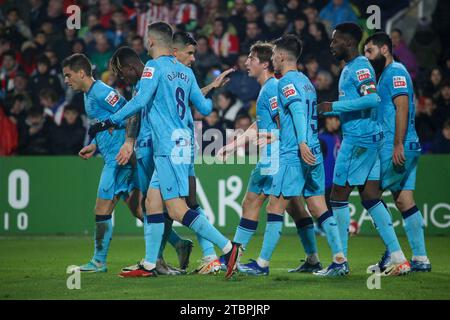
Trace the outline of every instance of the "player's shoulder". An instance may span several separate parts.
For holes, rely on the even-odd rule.
[[[121,98],[120,94],[113,88],[102,81],[100,80],[96,80],[94,94],[95,99],[98,101],[104,102],[114,107],[118,103]]]
[[[356,78],[359,82],[363,82],[375,76],[375,72],[369,60],[365,57],[360,55],[361,56],[356,57],[355,60],[350,67],[350,72],[353,72],[356,77]]]
[[[287,72],[285,75],[278,80],[278,88],[281,89],[285,86],[289,84],[293,84],[295,82],[296,74],[297,76],[298,72]]]
[[[277,94],[278,90],[278,83],[279,81],[274,77],[270,77],[261,89],[262,93],[267,95],[268,96],[272,96]]]
[[[394,61],[389,69],[389,73],[393,76],[397,75],[404,76],[408,76],[409,78],[409,74],[406,68],[402,63]]]

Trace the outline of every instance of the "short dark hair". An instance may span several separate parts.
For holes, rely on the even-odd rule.
[[[3,57],[8,56],[12,57],[15,61],[16,57],[16,52],[12,49],[10,49],[8,50],[3,53]]]
[[[251,116],[247,113],[241,113],[237,115],[234,122],[236,123],[241,120],[244,119],[248,119],[251,124],[252,120]]]
[[[139,41],[143,42],[143,38],[141,36],[137,35],[136,35],[132,37],[131,41],[139,40]]]
[[[59,97],[55,90],[51,88],[42,88],[39,93],[39,97],[44,98],[48,98],[55,102],[58,101]]]
[[[110,63],[112,70],[115,74],[119,74],[120,71],[123,65],[131,65],[135,64],[142,63],[138,55],[132,48],[124,46],[117,49],[112,56],[110,60]]]
[[[159,36],[165,45],[166,44],[171,47],[172,46],[171,41],[172,43],[173,32],[172,28],[168,23],[160,21],[156,22],[155,22],[148,25],[148,33],[155,33],[159,35]]]
[[[391,33],[395,32],[399,33],[400,36],[404,35],[403,34],[401,30],[397,28],[394,28],[391,32]]]
[[[271,59],[273,51],[273,45],[269,43],[259,41],[257,42],[251,46],[250,51],[251,52],[255,53],[261,63],[268,62],[268,70],[273,73],[274,69],[273,64]]]
[[[387,45],[388,48],[390,53],[392,53],[392,43],[391,39],[387,33],[383,32],[376,32],[376,33],[372,35],[365,40],[364,45],[366,45],[370,42],[371,42],[378,47],[380,47],[380,49],[383,45]]]
[[[342,33],[351,37],[356,43],[356,45],[358,45],[362,38],[363,33],[361,28],[358,24],[350,22],[347,22],[339,24],[334,29]]]
[[[50,67],[51,65],[50,59],[46,56],[45,55],[41,55],[37,60],[37,64],[44,64],[48,66],[46,67]]]
[[[78,53],[70,56],[64,59],[62,63],[63,68],[68,67],[73,70],[77,72],[81,70],[83,70],[88,76],[92,76],[92,66],[88,58],[83,54]]]
[[[172,41],[174,46],[177,45],[183,46],[185,47],[191,45],[196,46],[197,44],[197,42],[190,34],[186,32],[181,31],[179,32],[175,32],[173,35]]]
[[[303,44],[299,37],[293,34],[287,34],[275,40],[273,43],[278,49],[281,49],[287,51],[291,56],[296,58],[297,61],[300,57],[302,53],[303,48]]]

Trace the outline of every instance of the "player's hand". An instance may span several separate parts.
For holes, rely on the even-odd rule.
[[[303,161],[309,165],[314,165],[316,161],[316,159],[314,155],[312,153],[307,144],[303,142],[304,143],[299,144],[300,151]]]
[[[403,144],[399,144],[394,146],[393,157],[393,161],[394,165],[398,166],[402,166],[405,164],[406,158],[404,152],[404,148]]]
[[[327,112],[331,112],[332,110],[332,102],[322,102],[317,105],[317,110],[318,114],[322,114]]]
[[[79,152],[79,156],[84,159],[86,160],[92,157],[94,154],[97,148],[95,144],[91,144],[82,148]]]
[[[258,132],[256,141],[255,142],[256,145],[262,148],[269,144],[270,144],[277,140],[277,136],[274,134],[270,132]]]
[[[220,88],[226,85],[230,80],[230,78],[226,77],[231,73],[235,71],[234,67],[229,69],[221,73],[213,82],[213,87],[216,88]]]
[[[219,150],[216,154],[216,159],[221,160],[219,161],[225,162],[230,155],[234,152],[234,148],[232,144],[228,144],[219,149]]]
[[[112,128],[114,125],[111,120],[107,119],[107,120],[95,123],[96,124],[91,125],[88,131],[88,133],[91,139],[95,138],[96,134],[99,132],[107,130],[110,128]]]
[[[126,140],[120,149],[120,150],[116,157],[116,160],[119,165],[126,165],[130,159],[133,153],[134,141],[128,140]]]

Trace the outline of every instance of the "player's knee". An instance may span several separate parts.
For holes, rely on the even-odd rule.
[[[415,206],[415,202],[411,199],[401,198],[397,198],[395,201],[395,203],[398,209],[402,212],[406,211],[414,206]]]

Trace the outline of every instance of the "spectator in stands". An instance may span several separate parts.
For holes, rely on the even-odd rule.
[[[336,158],[341,145],[342,139],[340,128],[340,121],[338,117],[325,117],[325,125],[323,129],[319,133],[319,140],[321,144],[322,153],[324,157],[325,181],[325,194],[327,203],[330,208],[330,196],[331,190],[333,183],[333,175],[335,164]]]
[[[288,19],[285,13],[281,12],[279,12],[276,14],[275,23],[275,29],[271,34],[272,37],[274,38],[278,38],[282,36],[286,33],[288,25]]]
[[[100,25],[105,29],[107,29],[111,27],[111,22],[113,13],[115,10],[116,6],[109,0],[99,0],[98,5],[100,16],[99,15]]]
[[[58,60],[61,61],[65,58],[71,54],[72,46],[73,42],[77,39],[77,30],[75,29],[68,29],[67,26],[64,30],[64,36],[60,38],[57,39],[52,47],[51,47],[54,51]]]
[[[415,125],[419,140],[422,145],[422,153],[426,153],[430,150],[432,141],[438,129],[438,124],[436,120],[435,113],[436,106],[432,98],[424,96],[420,100],[418,106],[417,104],[416,113]]]
[[[8,92],[14,91],[14,78],[21,68],[20,68],[15,59],[16,55],[13,50],[7,50],[3,55],[2,63],[2,67],[0,70],[0,99],[5,98]]]
[[[238,37],[230,32],[228,28],[228,23],[226,18],[220,17],[215,19],[213,27],[213,31],[209,37],[209,44],[213,51],[218,57],[222,59],[223,63],[229,65],[233,64],[239,52],[239,41]]]
[[[38,58],[37,65],[37,69],[34,75],[30,79],[28,83],[28,89],[32,97],[35,106],[40,105],[39,96],[42,89],[46,88],[50,88],[54,91],[57,96],[64,96],[64,91],[61,85],[60,81],[57,76],[50,74],[50,61],[44,54]]]
[[[219,139],[220,146],[223,146],[226,133],[226,126],[224,122],[220,119],[218,110],[214,108],[211,113],[207,116],[205,116],[203,120],[202,131],[203,140],[202,145],[202,151],[205,151],[205,148],[210,144]],[[215,151],[214,154],[210,154],[213,156],[215,155]]]
[[[320,67],[320,68],[329,70],[332,61],[335,61],[334,57],[331,54],[329,49],[330,41],[324,25],[321,23],[317,22],[309,25],[308,28],[308,33],[310,37],[305,39],[309,41],[307,44],[308,53],[314,55]],[[306,55],[306,51],[304,54]]]
[[[19,10],[14,7],[8,10],[6,14],[6,28],[10,28],[10,37],[15,41],[20,44],[24,41],[32,38],[32,34],[30,29],[21,18]]]
[[[338,97],[336,88],[333,84],[333,78],[329,71],[324,70],[320,70],[317,74],[315,84],[317,96],[317,103],[328,101],[336,101]]]
[[[439,63],[442,47],[438,36],[431,27],[430,21],[424,18],[420,19],[414,35],[410,43],[410,49],[414,54],[416,58],[417,64],[422,68],[427,69],[431,68],[435,66]]]
[[[304,9],[303,8],[303,13],[306,15],[308,24],[311,24],[319,21],[319,14],[318,10],[315,6],[310,4],[311,5],[306,5]]]
[[[65,101],[64,96],[59,96],[53,89],[49,88],[43,88],[39,94],[40,104],[44,109],[45,115],[49,117],[53,120],[56,125],[60,125],[62,120],[63,116],[64,109],[67,103]]]
[[[241,110],[243,106],[242,102],[234,95],[229,91],[223,91],[218,95],[217,100],[218,113],[220,120],[224,123],[226,128],[234,128],[234,122],[237,116]]]
[[[143,38],[137,35],[132,38],[131,45],[132,49],[139,55],[139,57],[142,61],[145,64],[150,58],[148,54],[146,47],[145,49]]]
[[[358,18],[352,8],[348,0],[332,0],[320,11],[319,18],[325,23],[327,27],[330,31],[334,29],[338,24],[345,22],[351,22],[358,23]]]
[[[438,67],[433,67],[429,73],[429,77],[424,85],[423,90],[423,95],[430,96],[434,99],[438,98],[440,94],[440,89],[442,82],[443,79],[441,69]]]
[[[23,155],[50,155],[50,133],[53,125],[52,120],[46,117],[45,116],[42,109],[38,108],[32,108],[29,112],[24,126],[19,133],[19,141],[18,154]]]
[[[298,0],[287,0],[281,9],[282,12],[285,13],[288,20],[289,21],[293,21],[297,16],[300,11],[300,1]]]
[[[34,43],[36,51],[36,55],[40,55],[44,52],[46,47],[48,43],[46,34],[42,31],[37,31],[34,38]]]
[[[304,61],[305,71],[306,76],[307,76],[312,83],[316,86],[316,80],[319,69],[319,65],[316,58],[314,56],[310,55],[311,56],[306,57]]]
[[[441,85],[440,94],[437,100],[436,101],[436,106],[435,115],[434,115],[438,122],[439,128],[441,128],[445,120],[450,119],[450,79],[446,79]]]
[[[62,120],[59,126],[53,126],[51,132],[51,148],[52,154],[59,155],[77,155],[83,146],[84,138],[85,140],[86,129],[83,125],[78,109],[72,105],[67,105],[64,109]]]
[[[444,123],[442,129],[437,133],[436,137],[433,142],[432,148],[432,152],[438,154],[446,153],[450,153],[450,119],[447,119]]]
[[[253,78],[249,76],[245,64],[248,54],[240,54],[237,63],[237,70],[231,74],[230,79],[228,86],[228,90],[240,99],[243,103],[247,105],[251,101],[256,99],[260,90],[260,86],[258,82]]]
[[[252,3],[248,3],[245,10],[245,17],[247,22],[251,22],[249,21],[261,23],[261,13],[256,5],[257,4]]]
[[[265,11],[263,17],[262,32],[266,35],[268,39],[274,39],[273,35],[274,35],[277,29],[276,22],[275,24],[276,19],[276,15],[277,11],[273,9],[268,9],[270,10]]]
[[[25,122],[27,115],[27,110],[29,110],[29,107],[27,106],[27,102],[25,98],[22,94],[16,94],[12,99],[10,103],[10,106],[8,114],[9,115],[11,120],[16,124],[18,128],[22,128],[25,124]]]
[[[416,58],[412,51],[410,50],[402,36],[402,31],[399,29],[394,29],[391,33],[391,37],[393,48],[393,54],[397,57],[400,62],[404,64],[410,74],[412,79],[414,80],[418,72],[418,68]]]
[[[200,36],[197,40],[197,46],[195,56],[196,62],[195,60],[194,69],[198,78],[200,86],[204,86],[206,77],[209,71],[213,67],[220,66],[221,63],[219,57],[209,48],[208,44],[208,40],[205,36]]]
[[[178,0],[180,1],[174,1],[172,5],[173,7],[173,23],[176,25],[184,25],[186,30],[186,31],[190,32],[196,29],[198,23],[199,15],[199,11],[197,6],[193,0],[182,0],[184,1]]]
[[[304,47],[303,50],[303,54],[307,54],[310,52],[309,45],[312,39],[311,35],[308,32],[308,24],[306,15],[302,13],[298,13],[293,20],[293,21],[288,27],[287,32],[290,33],[297,35],[303,42]]]
[[[15,123],[11,118],[7,116],[3,105],[0,99],[0,133],[1,131],[0,140],[0,156],[6,156],[14,154],[18,146],[18,132],[17,127]]]
[[[235,1],[234,1],[231,8],[230,7],[229,21],[235,28],[239,39],[245,39],[246,35],[246,32],[248,32],[248,23],[245,16],[246,6],[245,0],[237,0]]]
[[[31,6],[29,14],[29,21],[30,29],[33,30],[38,30],[38,29],[44,20],[46,16],[46,8],[45,4],[43,0],[30,0],[29,2]]]
[[[84,41],[80,39],[75,39],[71,46],[71,50],[72,50],[71,54],[78,53],[85,53],[86,51],[86,45]]]
[[[246,25],[246,29],[245,38],[243,42],[241,42],[241,52],[245,53],[249,53],[250,49],[251,46],[258,41],[260,41],[264,40],[264,38],[261,33],[261,30],[257,22],[248,22]]]
[[[104,32],[100,32],[95,35],[95,47],[89,55],[91,62],[95,67],[95,73],[97,77],[101,77],[102,73],[108,70],[110,58],[112,57],[113,51]]]
[[[126,14],[123,10],[118,9],[113,12],[111,19],[111,26],[109,34],[109,37],[112,43],[112,46],[116,48],[124,45],[126,41],[128,33],[130,32]]]
[[[8,105],[11,105],[10,101],[19,95],[23,97],[24,102],[26,110],[30,109],[32,105],[32,102],[30,94],[27,89],[28,78],[27,78],[26,74],[22,72],[19,72],[15,75],[14,80],[14,89],[7,96],[7,97],[6,101]]]
[[[64,12],[63,1],[57,0],[49,0],[47,7],[47,13],[45,21],[49,22],[53,27],[56,33],[62,34],[66,26],[66,17]]]

